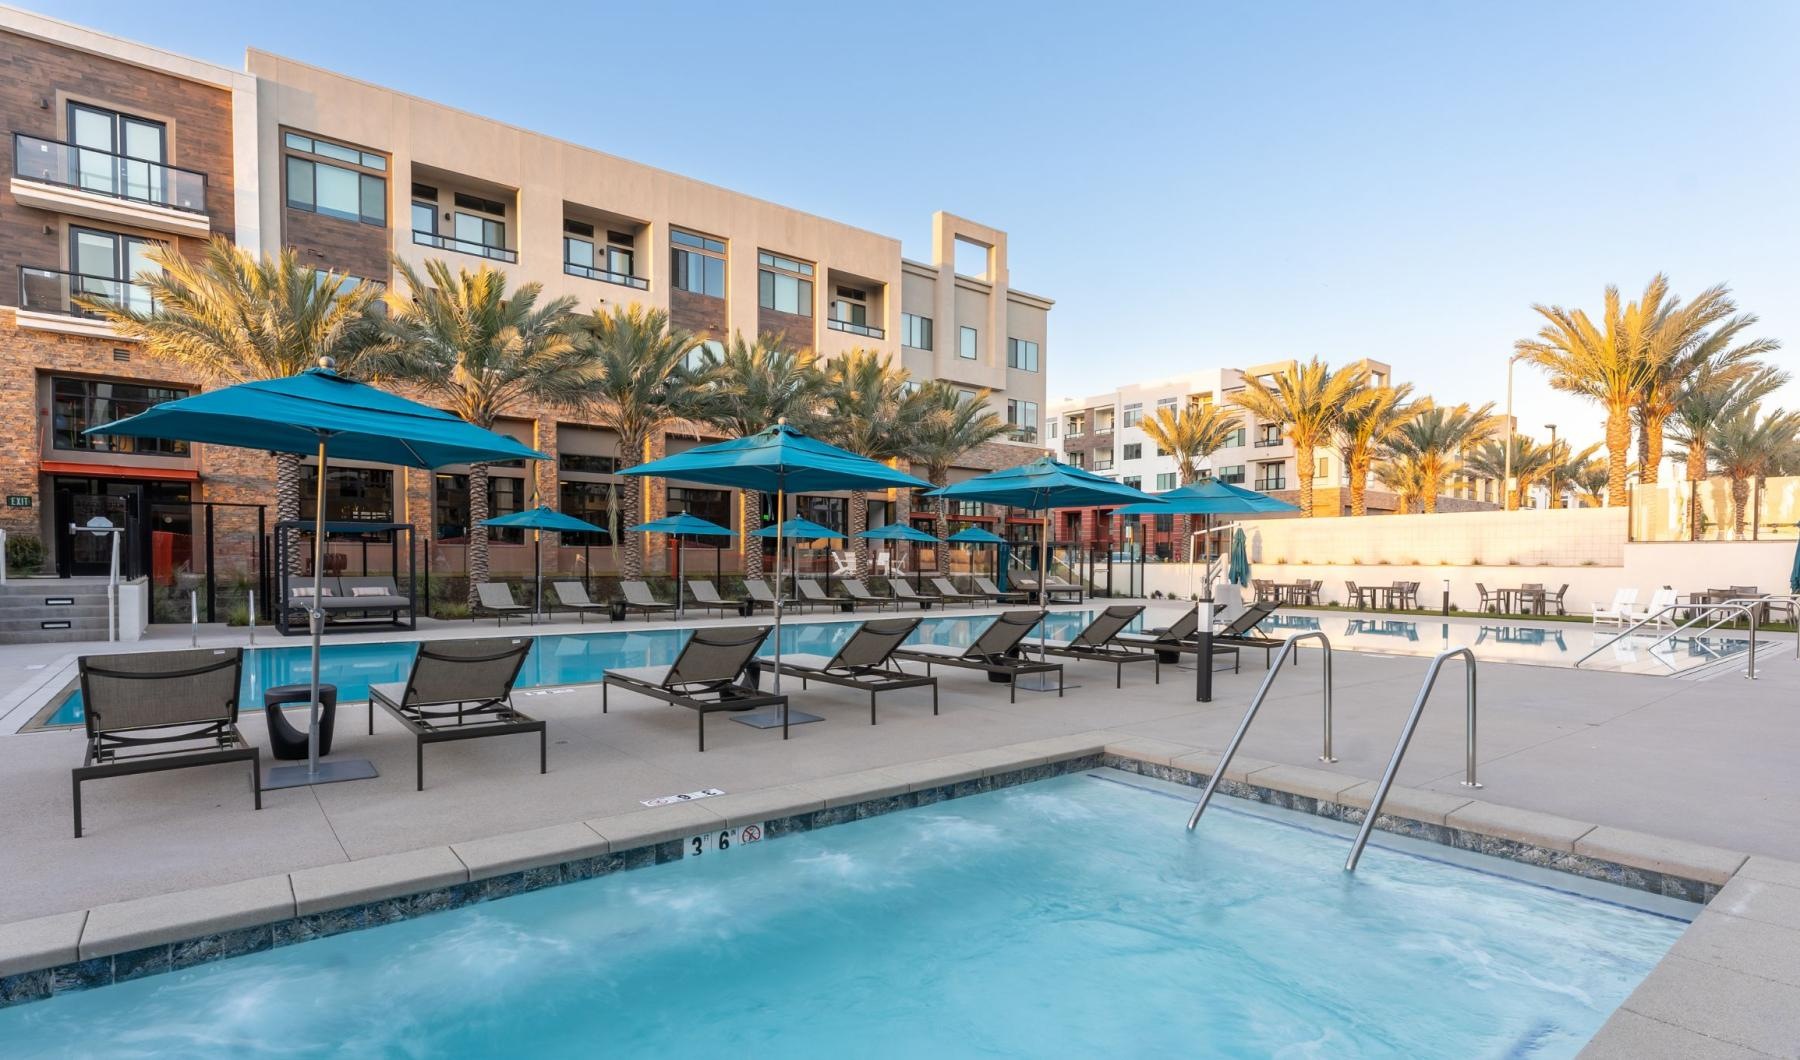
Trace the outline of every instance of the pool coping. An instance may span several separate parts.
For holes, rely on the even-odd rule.
[[[770,839],[1098,767],[1109,767],[1190,787],[1201,787],[1217,767],[1219,753],[1164,741],[1095,730],[427,848],[319,866],[232,883],[151,896],[0,925],[0,1008],[138,978],[682,858],[687,838],[755,822]],[[1707,1041],[1772,1051],[1767,1023],[1799,1019],[1800,993],[1800,864],[1508,807],[1459,795],[1395,786],[1376,825],[1379,830],[1703,905],[1692,926],[1594,1037],[1591,1056],[1643,1055],[1651,1038],[1672,1050]],[[1362,822],[1375,784],[1353,776],[1237,756],[1220,782],[1226,795],[1352,824]],[[1742,1012],[1742,998],[1766,996],[1765,1018],[1721,1023],[1721,1012]],[[1733,977],[1735,1003],[1724,1009],[1701,999],[1717,998],[1719,977]],[[1794,945],[1732,945],[1747,930]]]

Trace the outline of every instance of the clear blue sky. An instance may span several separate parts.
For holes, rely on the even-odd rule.
[[[1333,361],[1373,355],[1442,400],[1501,400],[1510,343],[1534,330],[1533,301],[1596,307],[1607,282],[1635,292],[1660,269],[1686,294],[1725,281],[1800,368],[1799,246],[1797,3],[1209,3],[1089,5],[912,2],[896,5],[535,2],[331,5],[190,0],[182,5],[26,1],[46,13],[236,67],[250,44],[902,238],[909,256],[929,256],[929,213],[941,207],[1010,231],[1014,285],[1058,299],[1047,357],[1052,398],[1208,366],[1317,354]],[[1598,412],[1552,393],[1521,367],[1518,406],[1522,430],[1555,419],[1566,435],[1598,440]]]

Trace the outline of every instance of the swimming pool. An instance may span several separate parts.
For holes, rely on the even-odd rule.
[[[1670,946],[1696,907],[1546,872],[1520,880],[1513,865],[1380,834],[1354,876],[1340,871],[1348,836],[1335,822],[1223,799],[1194,834],[1182,829],[1194,793],[1112,770],[1094,770],[875,817],[0,1010],[0,1035],[8,1055],[400,1055],[921,1056],[1069,1055],[1572,1056]]]
[[[599,682],[607,669],[672,663],[691,629],[669,628],[537,636],[516,684],[522,689]],[[408,641],[324,645],[321,657],[321,681],[335,685],[341,702],[365,701],[369,685],[406,680],[418,642]],[[262,691],[275,686],[310,683],[310,647],[302,644],[246,650],[240,702],[241,710],[261,705]],[[833,655],[862,619],[850,621],[788,623],[783,625],[782,651]],[[908,642],[966,646],[993,620],[991,615],[925,617]],[[80,691],[74,688],[40,725],[81,725],[84,719]],[[1089,618],[1089,612],[1057,611],[1049,614],[1048,633],[1052,637],[1073,635]],[[773,655],[772,641],[761,654]]]

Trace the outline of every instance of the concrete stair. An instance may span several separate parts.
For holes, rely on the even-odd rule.
[[[108,626],[107,586],[104,579],[24,579],[9,582],[0,588],[0,643],[50,643],[106,639]]]

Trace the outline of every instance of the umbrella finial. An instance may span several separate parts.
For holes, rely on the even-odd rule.
[[[318,365],[320,369],[330,372],[336,372],[336,364],[335,359],[328,355],[321,355],[318,360]]]

